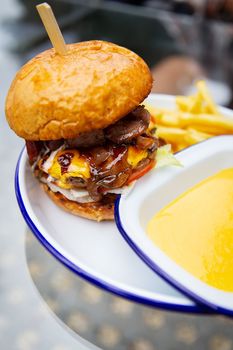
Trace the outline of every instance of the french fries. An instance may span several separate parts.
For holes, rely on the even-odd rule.
[[[203,114],[199,114],[196,116],[195,114],[187,113],[180,113],[179,117],[180,121],[180,124],[184,127],[190,127],[197,128],[197,130],[206,131],[212,134],[218,135],[223,134],[232,134],[233,132],[233,119],[231,120],[230,118],[224,117],[220,115]]]
[[[176,96],[176,109],[156,108],[146,104],[146,107],[152,116],[151,128],[156,128],[156,136],[161,138],[172,145],[172,148],[174,152],[178,151],[188,146],[202,141],[216,135],[227,134],[233,134],[233,119],[222,115],[213,100],[206,86],[205,80],[196,82],[197,92],[194,96]]]
[[[171,127],[163,126],[157,126],[156,132],[156,136],[165,140],[169,143],[176,143],[178,139],[184,139],[187,132],[187,131],[180,128]]]
[[[206,86],[206,85],[205,81],[198,81],[196,85],[198,90],[198,92],[201,96],[203,102],[205,102],[203,106],[206,110],[206,112],[208,112],[214,114],[219,114],[218,109],[211,96]]]

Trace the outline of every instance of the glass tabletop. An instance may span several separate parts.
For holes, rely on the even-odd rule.
[[[52,257],[39,243],[33,235],[26,227],[17,205],[14,192],[14,174],[16,162],[24,142],[18,138],[10,130],[4,118],[4,100],[12,78],[21,64],[20,57],[8,49],[17,39],[8,33],[6,23],[0,25],[0,82],[1,86],[0,103],[1,112],[0,125],[1,134],[0,139],[1,169],[0,202],[1,223],[0,229],[0,349],[39,350],[52,350],[93,349],[97,348],[118,350],[191,349],[229,350],[233,349],[232,320],[227,317],[186,315],[177,313],[158,310],[134,303],[112,295],[95,287],[72,273]],[[1,2],[2,8],[0,20],[7,20],[10,14],[12,21],[21,10],[14,0],[5,0]]]
[[[222,348],[231,349],[233,345],[232,330],[232,320],[218,316],[203,316],[185,315],[172,312],[167,312],[140,305],[112,295],[90,284],[74,274],[58,262],[41,246],[32,233],[27,230],[25,234],[25,257],[32,284],[34,284],[43,304],[47,304],[48,308],[71,330],[90,342],[104,349],[127,350],[178,349],[209,349],[213,350]]]

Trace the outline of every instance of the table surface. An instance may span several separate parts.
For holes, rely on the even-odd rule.
[[[0,345],[1,349],[37,350],[42,349],[56,350],[89,349],[101,348],[118,350],[189,349],[232,350],[233,346],[232,320],[224,317],[187,315],[158,310],[130,302],[103,291],[81,279],[68,270],[45,251],[32,234],[26,227],[17,205],[14,192],[14,175],[16,160],[24,143],[10,131],[4,117],[4,102],[7,90],[12,79],[20,64],[16,56],[8,50],[9,46],[15,39],[0,24],[0,66],[1,88],[0,101],[1,111],[0,126],[1,183],[0,210],[1,216],[0,243]],[[15,17],[20,11],[12,0],[5,0],[1,2],[2,8],[0,20],[10,16]],[[11,11],[8,4],[12,4]]]

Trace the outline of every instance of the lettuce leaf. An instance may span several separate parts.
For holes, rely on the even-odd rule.
[[[155,169],[166,166],[183,166],[176,158],[172,152],[170,144],[167,144],[158,148],[156,156],[156,164]]]

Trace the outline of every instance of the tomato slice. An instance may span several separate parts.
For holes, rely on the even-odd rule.
[[[148,165],[141,169],[132,173],[128,180],[128,184],[129,184],[134,181],[138,179],[143,176],[148,172],[154,167],[156,162],[154,161],[156,160],[151,160],[151,161]]]

